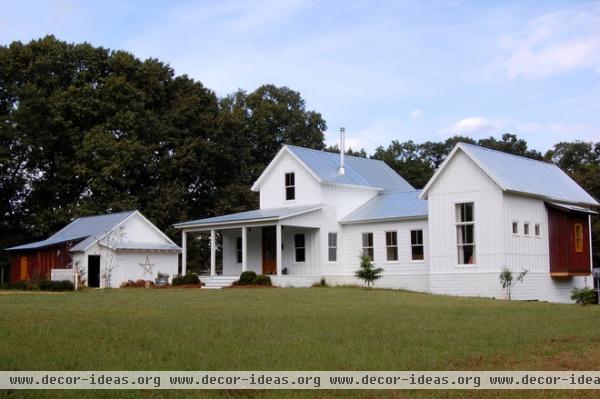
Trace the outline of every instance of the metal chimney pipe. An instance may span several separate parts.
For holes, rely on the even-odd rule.
[[[340,153],[340,164],[338,172],[338,174],[342,176],[345,175],[344,163],[345,149],[345,128],[341,126],[340,131],[340,147],[339,145]]]

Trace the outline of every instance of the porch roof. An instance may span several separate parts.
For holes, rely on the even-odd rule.
[[[322,205],[318,204],[314,205],[296,206],[276,208],[262,209],[238,213],[231,214],[184,222],[173,224],[174,228],[181,229],[197,227],[219,226],[228,225],[241,225],[252,222],[278,221],[287,218],[304,214],[321,209]]]

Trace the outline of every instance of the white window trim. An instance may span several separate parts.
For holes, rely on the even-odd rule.
[[[284,174],[284,202],[287,203],[292,203],[296,201],[297,199],[297,193],[296,186],[297,188],[296,182],[295,171],[285,171]],[[294,176],[294,185],[292,186],[287,186],[286,180],[286,176],[289,174],[293,174]],[[294,187],[294,199],[288,200],[287,197],[287,188],[289,187]]]
[[[542,227],[541,223],[536,223],[534,224],[534,228],[533,237],[540,239],[542,238]],[[536,226],[539,227],[539,234],[540,235],[536,234],[535,230]]]
[[[306,262],[307,255],[306,244],[306,233],[295,233],[293,234],[294,248],[294,264],[305,264]],[[297,261],[296,252],[297,248],[303,248],[304,250],[304,261]],[[303,235],[304,237],[304,247],[298,247],[296,245],[296,235]]]
[[[467,225],[472,224],[474,227],[474,243],[472,244],[475,248],[474,254],[475,256],[476,262],[472,264],[459,264],[457,253],[455,259],[457,261],[455,265],[456,268],[473,268],[477,267],[477,262],[479,258],[477,251],[478,247],[476,243],[476,226],[475,203],[475,199],[464,199],[459,201],[454,202],[454,219],[456,219],[456,206],[460,204],[469,203],[473,203],[473,222],[458,222],[455,220],[454,228],[455,240],[455,247],[457,251],[459,245],[457,241],[456,227],[460,225]]]
[[[510,227],[510,231],[512,236],[517,237],[521,236],[520,235],[520,230],[519,228],[520,224],[518,219],[513,219],[511,222]],[[514,233],[513,228],[513,224],[516,223],[517,223],[517,233]]]
[[[528,222],[529,221],[524,221],[523,224],[523,236],[526,238],[531,238],[533,235],[531,230],[532,228],[532,223]],[[529,231],[527,234],[525,231],[525,227],[526,223],[528,226]]]
[[[328,232],[327,237],[327,262],[331,264],[335,264],[339,263],[339,234],[336,230],[335,232]],[[336,234],[336,246],[334,247],[330,247],[329,244],[329,234]],[[335,248],[336,250],[336,261],[333,261],[329,260],[329,249],[331,248]]]
[[[375,237],[374,232],[361,232],[361,247],[360,254],[361,256],[364,255],[364,249],[367,248],[372,248],[373,256],[371,260],[372,261],[376,260],[375,259]],[[372,238],[372,246],[370,247],[366,246],[368,247],[363,246],[363,235],[366,234],[371,234]]]
[[[399,263],[400,259],[400,256],[398,242],[398,231],[394,230],[390,230],[392,231],[386,231],[384,232],[385,256],[385,261],[384,263],[390,264]],[[387,243],[387,233],[396,233],[396,245],[388,246]],[[388,248],[392,248],[395,247],[396,249],[396,253],[397,257],[396,260],[389,260],[388,258],[388,254],[387,252]]]
[[[425,236],[424,229],[420,229],[416,228],[418,229],[410,229],[409,232],[409,240],[410,251],[408,255],[409,255],[409,263],[425,263],[426,256],[425,251]],[[421,231],[422,233],[422,243],[420,244],[423,248],[423,259],[419,260],[416,260],[412,259],[412,249],[413,245],[412,242],[412,232],[414,231]],[[418,246],[420,245],[418,244],[417,244],[413,246]]]

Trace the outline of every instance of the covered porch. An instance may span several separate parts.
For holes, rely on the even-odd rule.
[[[188,235],[203,233],[209,236],[208,244],[210,255],[210,264],[209,273],[211,277],[220,276],[238,277],[243,271],[253,271],[258,274],[277,276],[321,276],[321,257],[319,219],[321,211],[320,205],[265,209],[221,216],[176,224],[175,228],[182,230],[182,274],[187,272]],[[222,268],[217,268],[218,263],[222,263]],[[222,259],[217,259],[219,251]]]

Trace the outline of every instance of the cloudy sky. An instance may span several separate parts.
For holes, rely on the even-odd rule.
[[[240,88],[250,91],[265,83],[288,86],[301,92],[309,108],[321,112],[328,123],[327,141],[334,144],[340,126],[346,126],[349,145],[370,150],[393,140],[440,140],[455,134],[469,135],[477,138],[511,132],[523,137],[536,149],[545,150],[560,140],[600,140],[600,3],[569,1],[368,1],[268,0],[178,1],[52,1],[0,0],[0,44],[7,44],[14,40],[27,41],[50,33],[69,42],[88,41],[95,45],[130,51],[140,57],[158,58],[170,64],[178,74],[188,74],[223,96]]]

